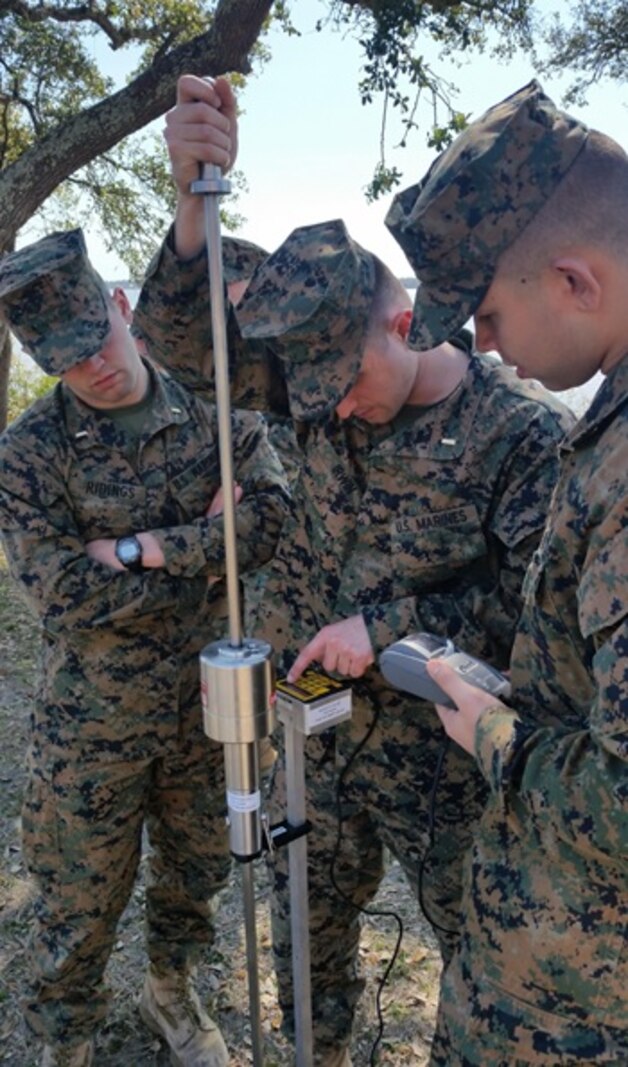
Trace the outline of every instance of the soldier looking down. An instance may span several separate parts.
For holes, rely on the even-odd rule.
[[[52,234],[0,261],[0,306],[16,336],[40,366],[61,381],[8,428],[0,440],[0,524],[9,567],[41,624],[42,675],[31,723],[28,784],[23,816],[24,857],[38,885],[31,955],[32,989],[25,1010],[27,1024],[44,1041],[43,1066],[83,1067],[93,1062],[93,1034],[108,1008],[103,973],[137,872],[144,824],[152,847],[148,861],[146,903],[149,964],[140,1009],[144,1021],[168,1043],[175,1063],[197,1067],[224,1067],[229,1058],[219,1029],[200,1005],[192,983],[198,949],[213,940],[215,899],[231,869],[225,823],[223,747],[206,739],[202,727],[197,654],[207,641],[225,635],[226,614],[216,410],[141,359],[128,329],[132,313],[122,289],[110,293],[89,262],[81,230]],[[233,412],[234,470],[242,495],[236,511],[239,563],[243,570],[256,567],[271,556],[287,506],[284,478],[260,417],[248,412]]]
[[[625,1065],[628,1061],[628,360],[628,156],[617,143],[558,109],[534,80],[475,121],[436,162],[423,181],[397,196],[387,220],[420,277],[412,332],[414,345],[434,345],[473,314],[480,348],[497,350],[522,379],[537,378],[553,390],[578,386],[600,372],[606,377],[588,409],[560,447],[560,476],[542,540],[525,580],[523,612],[512,651],[510,708],[462,682],[441,664],[432,672],[459,710],[438,709],[448,734],[474,757],[491,793],[478,824],[468,862],[460,945],[445,975],[432,1063],[454,1067]]]

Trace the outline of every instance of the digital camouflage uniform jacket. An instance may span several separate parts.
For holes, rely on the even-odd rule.
[[[179,261],[173,249],[173,227],[148,267],[144,284],[134,311],[134,328],[150,345],[152,356],[189,388],[197,391],[214,401],[211,322],[208,301],[207,260],[203,254],[188,262]],[[263,412],[268,424],[269,438],[281,460],[291,485],[298,474],[297,447],[285,384],[278,359],[264,341],[244,340],[240,334],[232,307],[225,295],[226,329],[230,357],[229,364],[232,406]]]
[[[499,1064],[500,1031],[526,1062],[554,1067],[558,1063],[628,1064],[628,356],[606,379],[589,409],[561,447],[561,473],[546,531],[526,579],[524,612],[512,655],[512,705],[519,717],[489,709],[479,722],[476,744],[478,760],[491,789],[491,800],[476,832],[470,863],[465,935],[460,956],[444,984],[444,1012],[467,1064]],[[512,1024],[516,1011],[522,1011],[528,1027]],[[471,983],[471,1003],[464,990]]]
[[[208,586],[208,577],[224,574],[223,521],[202,518],[220,483],[216,411],[184,390],[176,381],[150,370],[155,396],[140,440],[128,436],[111,418],[86,406],[61,382],[8,428],[0,440],[0,522],[10,569],[40,620],[43,633],[43,669],[35,716],[35,745],[39,734],[55,749],[71,748],[80,739],[81,761],[153,758],[171,741],[201,730],[198,649],[226,630],[223,582]],[[262,420],[246,411],[233,414],[235,470],[245,495],[237,510],[239,563],[242,569],[256,566],[272,554],[286,506],[285,483],[276,457],[268,445]],[[141,530],[154,532],[165,554],[166,566],[137,574],[118,572],[86,556],[84,545],[90,539],[115,537]]]

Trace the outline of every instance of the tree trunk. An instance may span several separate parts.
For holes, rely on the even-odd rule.
[[[10,332],[4,320],[0,316],[0,432],[4,430],[7,424],[8,414],[8,387],[11,361],[12,341]]]
[[[0,433],[6,428],[8,417],[8,391],[12,352],[12,336],[4,318],[0,312]],[[14,250],[14,238],[11,234],[0,246],[1,250],[0,256]]]

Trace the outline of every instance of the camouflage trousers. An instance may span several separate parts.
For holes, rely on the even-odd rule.
[[[193,961],[201,944],[211,943],[214,937],[212,897],[226,884],[231,864],[225,825],[223,747],[200,736],[157,758],[128,762],[110,758],[97,762],[81,761],[80,753],[39,748],[30,755],[30,773],[23,811],[23,847],[26,861],[38,887],[30,952],[32,984],[24,1009],[28,1026],[46,1042],[78,1041],[90,1035],[106,1014],[109,997],[102,978],[116,935],[116,925],[130,897],[141,856],[143,826],[147,831],[151,847],[147,865],[146,906],[147,950],[152,963],[179,967]]]
[[[333,731],[306,739],[306,812],[313,825],[308,837],[309,912],[314,1044],[318,1060],[330,1050],[350,1044],[354,1011],[364,986],[359,971],[360,912],[374,899],[384,875],[386,848],[397,858],[418,897],[420,879],[422,905],[438,939],[444,960],[450,958],[458,936],[463,854],[470,841],[471,830],[486,800],[486,788],[471,758],[454,745],[448,749],[434,805],[434,845],[428,847],[432,784],[444,736],[433,709],[429,709],[429,722],[420,713],[396,719],[394,725],[383,714],[368,743],[344,771],[360,732],[353,725],[349,736],[343,726],[338,737]],[[289,891],[289,850],[278,849],[271,860],[273,946],[285,1034],[294,1037]],[[272,822],[285,817],[286,785],[285,757],[281,750],[274,772],[268,803]]]
[[[491,968],[481,949],[465,936],[443,976],[436,1030],[431,1052],[430,1067],[593,1067],[599,1065],[625,1067],[628,1063],[628,1032],[604,1027],[544,1011],[509,994],[507,990],[490,982],[484,973]]]

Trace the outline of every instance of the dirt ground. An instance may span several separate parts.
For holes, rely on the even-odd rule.
[[[23,786],[28,715],[36,676],[37,632],[6,572],[5,562],[0,552],[0,1063],[12,1067],[35,1067],[40,1050],[26,1032],[19,1009],[27,970],[26,950],[32,907],[33,888],[21,859],[19,829],[20,798]],[[398,866],[393,862],[373,908],[398,913],[405,927],[400,951],[381,994],[383,1033],[375,1056],[372,1051],[379,1031],[377,1004],[379,985],[395,946],[397,928],[392,918],[365,917],[360,958],[367,984],[357,1020],[352,1052],[355,1067],[368,1067],[372,1064],[423,1067],[427,1062],[435,1011],[440,966],[434,939],[420,917]],[[140,1022],[136,1007],[146,963],[142,927],[144,889],[141,875],[132,899],[120,922],[119,935],[106,977],[113,993],[113,1010],[97,1038],[96,1067],[164,1067],[169,1061],[168,1053]],[[200,995],[219,1021],[232,1055],[232,1067],[247,1067],[252,1061],[246,957],[243,931],[240,874],[237,869],[222,901],[219,940],[201,963]],[[264,1067],[294,1067],[294,1053],[281,1035],[270,949],[268,887],[264,861],[255,864],[260,1000],[264,1045]]]

